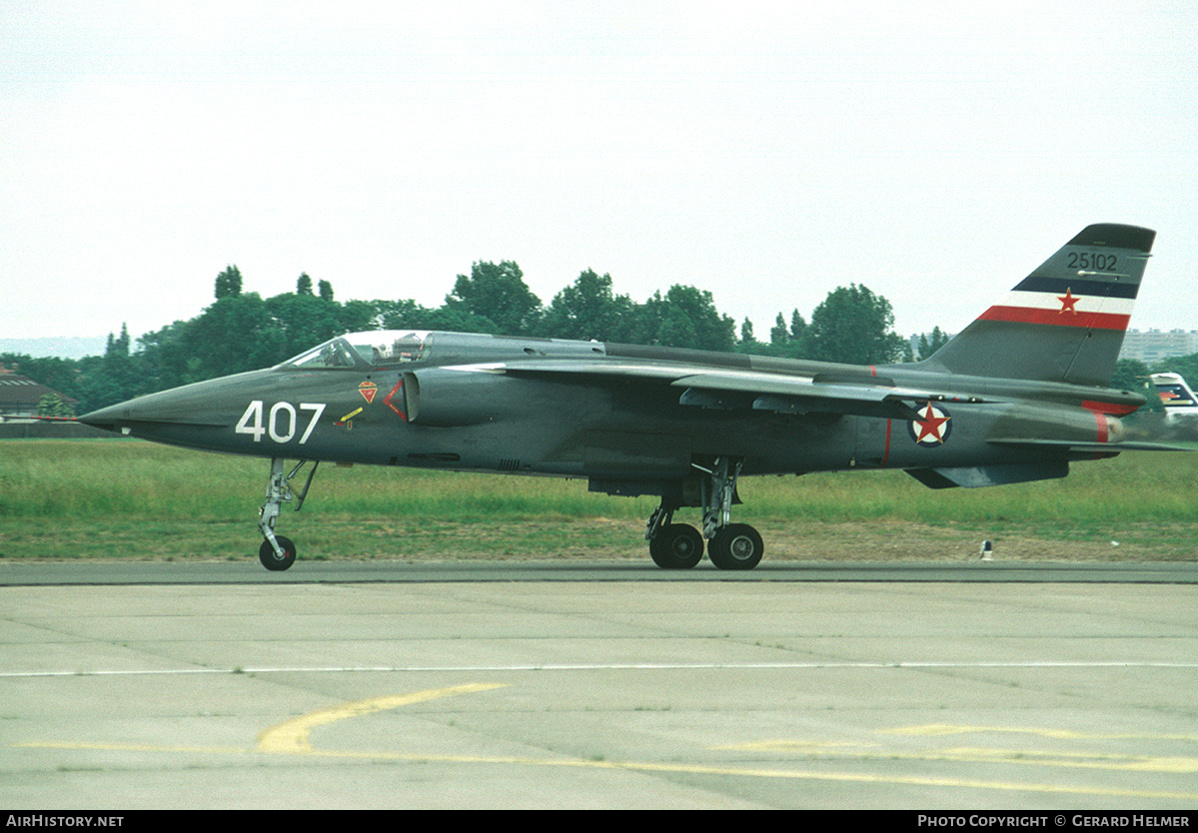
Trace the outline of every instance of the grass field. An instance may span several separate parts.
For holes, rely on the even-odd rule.
[[[1074,464],[1067,479],[980,490],[930,490],[898,471],[742,479],[735,519],[757,525],[766,541],[767,559],[971,558],[984,538],[995,541],[996,557],[1057,559],[1198,560],[1198,453],[1126,453],[1115,459]],[[193,452],[128,440],[15,440],[0,442],[0,558],[242,559],[256,557],[259,541],[256,524],[268,468],[266,460]],[[364,558],[400,559],[554,557],[647,558],[643,524],[657,501],[588,494],[585,481],[326,465],[318,471],[308,501],[298,515],[285,506],[279,530],[297,541],[301,559]],[[697,524],[698,510],[682,510],[678,519]]]

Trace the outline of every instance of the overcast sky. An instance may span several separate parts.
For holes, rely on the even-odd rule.
[[[767,336],[777,311],[809,313],[835,287],[859,282],[893,302],[898,332],[957,331],[1089,222],[1122,222],[1154,227],[1159,235],[1131,327],[1198,329],[1198,6],[1193,3],[926,2],[588,2],[267,2],[208,0],[202,3],[0,1],[0,338],[107,334],[127,324],[133,336],[197,315],[212,301],[215,276],[230,263],[240,266],[247,290],[268,296],[292,290],[301,271],[332,283],[338,299],[410,298],[436,307],[474,261],[515,260],[544,303],[588,268],[612,274],[615,291],[640,300],[677,282],[709,289],[719,309]]]

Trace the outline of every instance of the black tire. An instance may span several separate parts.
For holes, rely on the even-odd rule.
[[[650,553],[655,564],[664,569],[690,569],[698,564],[703,554],[703,538],[694,527],[684,524],[671,524],[661,528],[650,542]]]
[[[296,547],[291,540],[283,536],[276,536],[277,543],[284,551],[284,557],[280,558],[271,544],[269,540],[264,540],[260,548],[259,554],[260,562],[267,570],[276,571],[288,570],[296,560]]]
[[[752,569],[760,563],[763,555],[763,543],[760,534],[751,526],[744,524],[730,524],[717,532],[710,542],[708,549],[709,558],[716,567],[725,570],[745,570]]]

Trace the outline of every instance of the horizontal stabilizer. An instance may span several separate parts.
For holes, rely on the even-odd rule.
[[[1028,448],[1055,449],[1074,452],[1111,454],[1126,450],[1143,451],[1154,451],[1193,452],[1195,448],[1143,441],[1122,441],[1105,443],[1062,440],[1019,438],[990,439],[990,443],[1009,446],[1019,446]]]

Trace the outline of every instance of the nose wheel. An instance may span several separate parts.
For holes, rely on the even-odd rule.
[[[283,571],[291,567],[296,558],[296,549],[294,543],[289,539],[283,536],[274,536],[274,544],[269,540],[264,540],[259,551],[259,558],[261,563],[267,570],[276,571]]]

